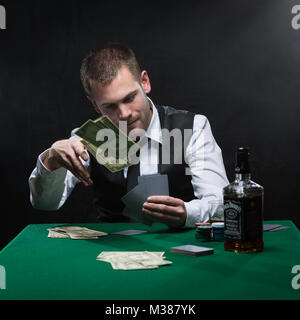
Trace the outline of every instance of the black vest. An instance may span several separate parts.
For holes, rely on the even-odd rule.
[[[190,129],[189,132],[193,130],[194,114],[190,112],[182,110],[177,110],[171,107],[163,106],[156,106],[160,118],[161,129],[167,129],[170,131],[176,128],[181,130],[183,142],[182,143],[181,154],[182,164],[174,164],[174,152],[174,145],[171,138],[170,149],[170,164],[163,164],[161,159],[162,149],[162,144],[159,145],[159,150],[160,158],[157,171],[161,174],[167,174],[169,183],[169,195],[173,197],[178,198],[186,202],[195,199],[193,188],[191,182],[191,176],[186,174],[187,165],[184,160],[184,146],[187,146],[191,136],[184,133],[184,129]],[[124,205],[121,199],[127,192],[127,182],[124,176],[123,170],[115,173],[112,173],[102,165],[99,164],[94,157],[90,155],[91,163],[91,177],[94,183],[94,191],[95,195],[93,203],[96,211],[97,219],[109,222],[118,222],[129,221],[129,218],[125,217],[122,213]],[[178,152],[175,153],[178,157]]]

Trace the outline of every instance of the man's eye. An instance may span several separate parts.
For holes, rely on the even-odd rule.
[[[106,106],[105,105],[105,109],[110,110],[116,108],[117,105],[115,104],[111,104]]]
[[[135,95],[134,95],[127,97],[124,101],[124,103],[129,103],[133,101],[135,97]]]

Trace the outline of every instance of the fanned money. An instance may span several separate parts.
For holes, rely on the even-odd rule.
[[[109,171],[114,172],[120,171],[132,164],[130,160],[136,154],[140,147],[124,133],[106,116],[103,116],[95,120],[88,120],[74,133],[83,139],[80,141],[85,145],[87,149],[98,162],[106,167]]]
[[[48,236],[50,238],[69,238],[78,240],[91,239],[97,239],[100,237],[108,235],[107,233],[100,231],[90,229],[85,227],[75,226],[58,226],[60,227],[55,227],[47,230],[49,231]]]
[[[109,262],[114,270],[132,270],[151,269],[155,269],[160,266],[172,264],[172,261],[165,260],[164,253],[165,252],[136,251],[129,251],[131,252],[124,251],[120,252],[116,251],[110,251],[104,252],[103,250],[97,257],[97,261]]]

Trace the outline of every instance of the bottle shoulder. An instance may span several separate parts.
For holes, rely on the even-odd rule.
[[[225,195],[229,195],[233,194],[243,196],[259,195],[263,195],[264,193],[264,189],[262,186],[255,182],[249,179],[245,180],[235,180],[228,185],[223,188],[223,194]]]

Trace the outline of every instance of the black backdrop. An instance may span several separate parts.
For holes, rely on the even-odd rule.
[[[0,218],[0,247],[4,246],[25,226],[30,223],[63,222],[78,222],[89,221],[91,190],[79,185],[59,212],[45,212],[32,209],[29,200],[28,178],[35,165],[37,156],[57,140],[69,137],[70,131],[95,115],[81,87],[79,72],[81,60],[90,48],[107,41],[119,41],[132,47],[143,69],[148,71],[152,84],[151,98],[155,102],[189,110],[206,115],[210,121],[215,138],[222,149],[229,180],[233,179],[234,151],[238,145],[250,146],[252,153],[253,180],[265,187],[265,219],[291,219],[300,227],[300,218],[297,210],[299,169],[299,97],[300,63],[299,59],[300,39],[300,30],[294,30],[291,25],[292,16],[291,9],[298,1],[278,0],[228,0],[137,2],[127,1],[106,3],[109,1],[24,1],[0,0],[0,4],[6,7],[7,21],[7,30],[0,30],[0,66],[1,164],[2,206]]]

